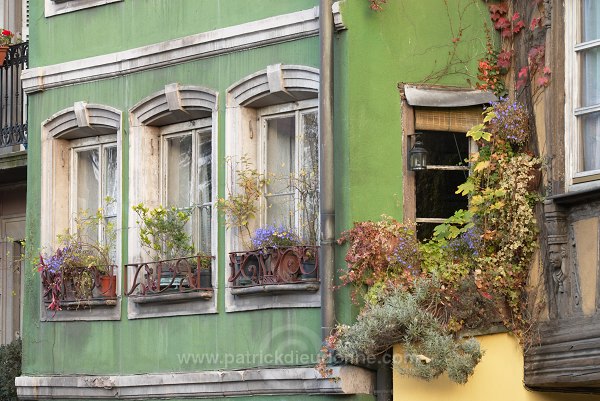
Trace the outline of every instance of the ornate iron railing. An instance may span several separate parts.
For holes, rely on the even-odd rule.
[[[212,256],[197,255],[197,256],[168,260],[130,264],[125,265],[125,279],[128,284],[127,275],[129,271],[134,272],[131,287],[127,289],[126,296],[151,296],[163,294],[167,294],[204,291],[212,291],[212,281],[211,270]]]
[[[67,270],[62,268],[55,272],[47,270],[40,271],[43,291],[42,297],[49,310],[76,309],[98,306],[116,306],[117,288],[116,272],[119,266],[113,265],[108,266],[101,266],[71,267]]]
[[[0,68],[0,148],[22,144],[26,146],[27,140],[26,99],[24,95],[20,79],[21,73],[26,67],[28,62],[28,42],[24,42],[10,46],[4,63]]]
[[[270,248],[240,252],[233,252],[229,253],[231,273],[229,280],[234,288],[248,287],[262,285],[272,285],[317,282],[319,278],[318,246],[293,246],[287,247]]]

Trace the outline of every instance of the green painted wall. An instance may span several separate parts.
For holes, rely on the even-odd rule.
[[[39,322],[39,281],[37,273],[30,269],[26,275],[26,287],[30,289],[24,305],[24,370],[25,374],[110,373],[129,373],[209,370],[271,365],[314,365],[317,361],[314,357],[321,346],[319,309],[299,309],[228,313],[224,313],[224,292],[220,290],[218,302],[219,314],[155,319],[127,320],[126,302],[123,306],[121,321],[101,322]],[[276,63],[299,64],[318,66],[318,39],[316,37],[174,66],[112,79],[55,89],[32,95],[29,100],[30,143],[29,147],[28,226],[35,247],[39,247],[40,169],[40,123],[58,111],[73,105],[74,101],[80,100],[112,106],[125,112],[141,99],[163,88],[165,84],[176,82],[186,85],[202,85],[219,91],[219,110],[225,110],[225,89],[243,77]],[[124,156],[123,177],[123,210],[127,211],[128,163]],[[225,257],[221,239],[220,250],[219,284],[223,289],[225,281]],[[219,155],[224,155],[224,113],[219,113]],[[123,148],[128,149],[127,118],[124,118]],[[224,158],[220,156],[219,176],[224,177]],[[123,263],[126,259],[127,235],[123,239]],[[224,194],[224,180],[219,183],[220,197]],[[265,355],[270,360],[261,360],[259,355]],[[201,360],[193,358],[218,358]]]
[[[172,39],[296,11],[308,9],[318,5],[318,0],[153,0],[130,0],[53,16],[49,18],[44,18],[44,0],[30,1],[30,66],[47,65],[139,47]]]
[[[379,220],[383,214],[402,219],[402,174],[405,164],[402,154],[402,130],[401,99],[398,85],[402,83],[416,83],[468,87],[477,83],[477,61],[485,52],[486,40],[484,24],[489,23],[487,7],[482,0],[390,0],[384,6],[384,10],[379,12],[371,11],[368,0],[346,0],[341,2],[343,19],[348,29],[335,35],[334,93],[335,97],[334,118],[336,169],[335,174],[336,230],[338,234],[351,227],[354,221]],[[342,289],[337,293],[336,316],[338,320],[347,323],[352,322],[358,311],[358,307],[349,303],[349,289]],[[338,269],[344,269],[345,247],[339,247],[336,254]],[[461,36],[455,45],[453,39]]]
[[[401,98],[398,89],[398,83],[422,83],[469,87],[468,79],[474,85],[477,80],[477,61],[485,50],[485,37],[484,22],[489,20],[486,4],[480,0],[390,0],[384,6],[384,10],[379,12],[371,11],[368,0],[347,0],[342,2],[342,15],[348,30],[336,35],[336,134],[338,146],[343,151],[338,163],[340,181],[336,195],[338,199],[337,224],[339,230],[349,227],[353,221],[379,218],[384,213],[400,219],[402,212],[402,172],[405,166],[402,156]],[[461,37],[454,50],[453,40],[462,31]]]

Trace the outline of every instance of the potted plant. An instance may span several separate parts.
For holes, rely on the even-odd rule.
[[[160,292],[166,290],[181,289],[181,287],[204,288],[211,288],[211,261],[212,257],[204,252],[196,252],[193,243],[191,235],[187,231],[186,226],[191,218],[193,208],[179,209],[180,208],[159,206],[154,208],[150,208],[141,203],[132,208],[138,214],[139,236],[142,247],[157,266],[150,281],[157,282],[145,284],[154,291]]]
[[[0,34],[0,67],[4,65],[4,62],[10,45],[13,43],[14,33],[9,30],[5,29],[1,29]]]
[[[237,188],[227,187],[228,194],[227,198],[219,198],[216,205],[218,210],[224,213],[227,227],[237,229],[243,246],[246,250],[251,247],[251,239],[250,223],[256,217],[258,210],[258,202],[263,193],[263,188],[268,182],[265,176],[252,167],[251,163],[246,156],[242,156],[240,162],[234,162],[232,158],[227,159],[229,166],[232,170],[232,175],[235,175],[235,181]]]
[[[116,277],[114,273],[114,252],[116,241],[116,231],[113,223],[107,220],[104,215],[103,209],[99,209],[93,214],[86,210],[80,210],[74,218],[75,228],[71,231],[67,231],[57,236],[59,246],[54,252],[40,252],[37,268],[41,276],[44,289],[44,296],[48,298],[50,310],[61,310],[61,301],[80,301],[90,299],[96,296],[111,298],[116,297]],[[104,234],[100,239],[99,230]],[[106,202],[113,202],[108,198]]]

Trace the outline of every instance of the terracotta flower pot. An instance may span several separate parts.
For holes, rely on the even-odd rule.
[[[101,295],[107,298],[116,298],[116,276],[110,276],[106,275],[100,277],[100,291]]]
[[[3,45],[1,46],[0,47],[0,67],[4,65],[5,60],[9,49],[9,46]]]

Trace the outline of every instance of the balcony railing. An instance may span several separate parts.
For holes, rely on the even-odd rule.
[[[132,298],[134,302],[141,303],[162,302],[167,300],[182,301],[191,298],[199,298],[208,299],[212,298],[212,279],[211,270],[212,256],[197,255],[197,256],[152,262],[148,262],[125,265],[125,274],[133,274],[130,287],[125,294]],[[125,281],[129,282],[126,276]]]
[[[298,284],[310,284],[305,290],[317,290],[318,286],[313,285],[319,281],[319,273],[318,246],[292,246],[288,247],[269,248],[257,250],[229,253],[231,273],[229,281],[234,289],[242,289],[260,286],[282,286],[292,284],[299,288]]]
[[[116,272],[119,266],[111,265],[109,266],[87,266],[79,268],[71,268],[67,271],[62,269],[55,272],[45,270],[41,272],[41,277],[43,292],[42,297],[49,310],[79,309],[103,306],[117,306],[117,287]]]
[[[28,42],[24,42],[10,46],[4,63],[0,68],[0,148],[27,144],[26,99],[24,95],[20,79],[21,73],[28,63]]]

